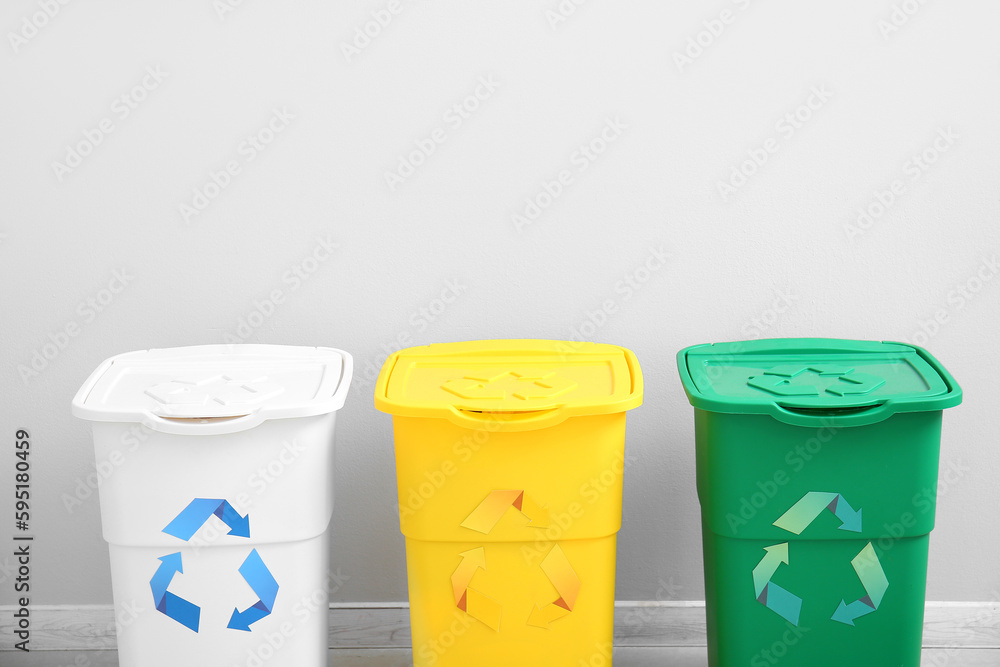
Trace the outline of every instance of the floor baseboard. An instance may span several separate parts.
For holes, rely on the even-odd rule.
[[[615,644],[624,647],[697,647],[706,645],[704,602],[659,602],[623,601],[616,603],[615,624]],[[115,621],[112,605],[88,606],[37,606],[31,608],[31,650],[109,650],[115,648]],[[405,603],[341,603],[331,605],[329,616],[330,647],[340,649],[377,649],[406,648],[410,646],[409,611]],[[947,649],[1000,649],[1000,602],[928,602],[926,606],[923,643],[926,648]],[[0,606],[0,636],[5,640],[0,650],[12,650],[15,625],[12,606]]]

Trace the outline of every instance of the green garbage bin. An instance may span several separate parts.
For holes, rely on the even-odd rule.
[[[678,366],[686,393],[695,410],[697,486],[702,512],[709,662],[712,667],[762,667],[780,664],[795,667],[844,666],[919,667],[929,538],[934,523],[942,410],[961,403],[961,389],[947,371],[925,350],[907,344],[825,339],[775,339],[693,346],[678,352]]]

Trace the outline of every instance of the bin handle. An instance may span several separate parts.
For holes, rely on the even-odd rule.
[[[874,424],[884,420],[896,413],[888,401],[867,405],[855,406],[840,408],[820,408],[774,404],[775,412],[773,416],[782,422],[798,426],[861,426]]]
[[[265,420],[259,411],[255,411],[248,414],[230,417],[196,418],[166,417],[146,411],[143,418],[143,424],[152,430],[164,433],[178,435],[218,435],[234,433],[251,429],[261,424]]]
[[[561,406],[554,408],[531,411],[480,411],[464,409],[452,406],[448,414],[449,421],[461,427],[479,430],[523,431],[540,429],[558,425],[567,419],[570,415]]]

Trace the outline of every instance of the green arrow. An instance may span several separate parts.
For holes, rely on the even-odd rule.
[[[866,596],[849,604],[843,600],[830,619],[853,626],[855,619],[873,612],[878,608],[888,587],[888,581],[872,544],[869,542],[851,562],[867,594]]]
[[[831,619],[848,625],[854,626],[854,620],[875,611],[876,610],[859,600],[848,605],[843,599],[831,618]]]
[[[861,552],[852,560],[852,564],[874,608],[878,608],[888,587],[888,581],[872,544],[869,542]]]
[[[769,546],[764,548],[766,554],[754,569],[753,576],[755,591],[755,597],[759,598],[765,587],[780,565],[782,563],[789,564],[788,547],[788,542]]]
[[[809,492],[772,524],[798,535],[825,509],[829,509],[843,522],[838,529],[860,533],[862,529],[862,510],[854,511],[841,494],[822,492]]]
[[[792,385],[787,377],[765,374],[758,376],[750,377],[746,383],[750,386],[780,396],[814,396],[819,393],[815,386],[802,384]]]
[[[839,496],[835,493],[819,492],[809,492],[773,523],[773,525],[798,535],[825,509]]]
[[[768,582],[766,589],[766,597],[759,600],[769,609],[773,611],[780,616],[793,625],[798,626],[802,603],[802,599],[777,585],[772,582]]]
[[[827,392],[839,396],[862,395],[867,394],[885,384],[885,379],[866,373],[856,372],[849,374],[840,376],[838,382],[826,388]]]

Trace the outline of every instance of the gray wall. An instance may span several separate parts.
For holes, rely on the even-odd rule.
[[[338,423],[334,564],[348,578],[334,596],[339,601],[393,601],[406,599],[403,541],[398,532],[390,419],[373,409],[371,376],[397,345],[492,337],[585,337],[629,346],[638,354],[646,379],[645,405],[629,415],[628,447],[638,461],[627,473],[618,566],[619,599],[703,597],[691,412],[676,376],[674,354],[685,344],[758,337],[827,336],[916,341],[928,346],[964,385],[966,401],[945,415],[940,508],[931,554],[929,598],[982,601],[1000,590],[997,483],[998,295],[998,58],[995,35],[1000,7],[986,0],[926,4],[892,33],[892,1],[675,3],[593,0],[557,22],[558,2],[401,1],[390,23],[349,61],[343,48],[387,2],[248,1],[219,16],[224,0],[140,3],[117,0],[68,4],[33,34],[35,1],[4,2],[0,28],[33,36],[0,45],[0,240],[4,314],[0,478],[10,488],[14,429],[28,428],[34,441],[35,603],[110,603],[110,574],[95,495],[67,510],[64,500],[94,471],[88,426],[69,415],[70,398],[98,362],[120,351],[244,339],[253,342],[333,345],[355,354],[359,378]],[[427,139],[444,141],[393,189],[384,174]],[[527,226],[511,220],[564,171],[562,191]],[[182,211],[227,163],[239,171],[197,214]],[[259,151],[244,141],[269,125],[275,108],[294,117],[275,121],[272,142]],[[10,544],[12,493],[0,497],[0,544]],[[102,127],[102,140],[77,164],[66,152]],[[460,295],[430,319],[420,314],[456,281]],[[612,140],[592,161],[578,150],[603,132]],[[309,259],[326,237],[339,246],[325,262]],[[264,317],[251,314],[276,289],[283,300]],[[36,352],[50,354],[37,375],[21,376]],[[653,250],[669,255],[661,269],[641,270]],[[448,110],[479,90],[466,119]],[[676,57],[699,39],[707,45],[686,64]],[[76,332],[62,350],[46,346],[68,328]],[[128,275],[118,294],[106,289],[117,271]],[[648,280],[630,292],[623,281],[636,274]],[[306,280],[295,280],[294,268],[316,269]],[[742,183],[733,170],[754,172]]]

